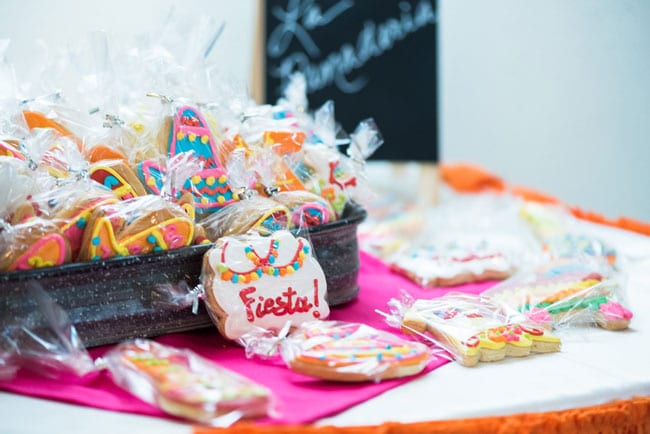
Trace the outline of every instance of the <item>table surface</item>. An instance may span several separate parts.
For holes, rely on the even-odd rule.
[[[650,396],[650,345],[650,237],[584,222],[580,224],[583,232],[595,235],[614,246],[623,258],[624,268],[628,275],[627,301],[635,315],[628,331],[614,332],[591,328],[560,334],[563,339],[562,352],[531,356],[526,359],[506,359],[497,363],[484,363],[472,368],[465,368],[455,363],[450,363],[428,374],[349,409],[342,413],[322,420],[317,424],[356,425],[380,424],[388,421],[413,422],[558,410],[602,404],[617,399],[627,399],[637,396]],[[0,392],[0,434],[42,432],[46,429],[73,434],[91,432],[95,434],[129,431],[142,434],[191,433],[191,425],[155,418],[112,412]]]

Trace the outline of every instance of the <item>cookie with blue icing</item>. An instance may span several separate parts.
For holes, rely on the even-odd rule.
[[[147,194],[146,190],[133,169],[122,160],[103,160],[91,165],[88,171],[91,179],[107,188],[111,190],[116,197],[121,200],[125,200],[140,196]]]
[[[166,153],[171,158],[181,154],[190,153],[203,164],[203,169],[189,177],[183,184],[180,192],[174,193],[189,192],[194,198],[196,212],[200,214],[214,212],[236,201],[237,197],[233,193],[228,183],[227,174],[218,157],[216,142],[208,126],[207,122],[197,109],[189,106],[181,106],[177,110],[172,122],[164,127],[169,129]],[[165,167],[160,164],[150,160],[144,160],[137,165],[137,175],[150,193],[161,194],[165,177],[167,172]]]

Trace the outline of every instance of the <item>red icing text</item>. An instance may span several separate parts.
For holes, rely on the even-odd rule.
[[[255,296],[257,289],[255,286],[246,287],[239,291],[239,296],[245,307],[247,320],[252,323],[257,319],[260,319],[268,315],[283,316],[309,312],[315,306],[317,309],[319,305],[318,296],[318,280],[314,279],[314,288],[313,303],[310,301],[308,296],[298,296],[298,294],[292,287],[288,287],[286,291],[282,292],[280,296],[274,297],[265,297],[261,295]],[[316,318],[320,318],[320,312],[316,310],[311,314]]]

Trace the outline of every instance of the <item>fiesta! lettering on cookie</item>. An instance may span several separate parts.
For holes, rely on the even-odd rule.
[[[212,249],[208,253],[208,273],[216,276],[210,281],[204,283],[208,292],[208,306],[219,318],[225,336],[231,339],[236,339],[256,327],[272,330],[279,330],[290,320],[294,326],[315,319],[325,319],[329,314],[329,307],[326,301],[326,280],[321,267],[313,256],[311,247],[306,239],[294,237],[289,231],[279,231],[268,237],[255,236],[243,237],[225,237]]]

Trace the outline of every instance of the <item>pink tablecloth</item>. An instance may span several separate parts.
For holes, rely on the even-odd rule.
[[[168,335],[155,339],[162,343],[181,348],[188,348],[203,356],[269,387],[275,394],[277,406],[277,418],[260,421],[267,423],[287,423],[292,424],[309,423],[337,413],[417,377],[366,384],[342,384],[318,380],[293,373],[280,363],[255,359],[246,359],[243,348],[222,339],[215,329]],[[85,378],[72,381],[64,381],[44,378],[23,370],[10,382],[0,383],[1,390],[110,410],[164,417],[168,417],[158,409],[136,398],[114,385],[107,371],[91,374]],[[400,289],[404,289],[417,298],[429,298],[442,295],[450,289],[424,290],[392,272],[378,260],[362,252],[359,282],[361,290],[358,299],[342,307],[332,309],[331,319],[366,323],[376,328],[398,333],[386,324],[381,316],[374,312],[376,308],[387,312],[386,302],[391,298],[398,298]],[[493,284],[488,282],[461,286],[452,289],[468,293],[480,293]],[[437,358],[427,365],[426,373],[446,363],[447,359]],[[110,347],[91,349],[91,355],[96,358],[106,352]]]

